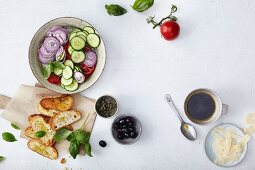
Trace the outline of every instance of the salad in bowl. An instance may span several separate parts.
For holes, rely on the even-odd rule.
[[[29,56],[30,65],[33,72],[38,81],[51,90],[62,93],[75,93],[84,90],[93,84],[98,78],[103,70],[105,62],[105,48],[102,40],[99,34],[94,27],[82,20],[75,18],[59,18],[48,23],[53,22],[53,24],[46,24],[47,28],[43,28],[45,25],[38,31],[43,30],[43,31],[39,33],[37,32],[30,45]],[[68,20],[70,22],[63,22]]]

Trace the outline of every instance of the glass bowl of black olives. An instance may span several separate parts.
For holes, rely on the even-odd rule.
[[[118,143],[123,144],[131,144],[137,141],[140,136],[142,132],[142,127],[140,121],[135,117],[131,115],[121,114],[115,118],[113,123],[112,126],[112,133],[113,137]]]

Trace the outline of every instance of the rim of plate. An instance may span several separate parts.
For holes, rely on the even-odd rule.
[[[96,83],[101,76],[105,68],[106,64],[106,59],[107,53],[105,44],[103,39],[100,33],[100,37],[102,42],[103,42],[103,46],[105,53],[105,57],[102,70],[101,71],[98,76],[93,83],[86,88],[84,89],[78,89],[72,92],[70,91],[65,90],[65,92],[60,91],[50,87],[46,87],[42,81],[38,78],[37,77],[35,72],[33,68],[31,63],[32,57],[30,57],[31,49],[32,42],[33,42],[35,38],[38,33],[43,27],[51,22],[56,21],[54,20],[65,19],[70,19],[81,20],[79,21],[84,22],[91,26],[99,33],[98,31],[93,25],[86,21],[82,19],[75,17],[67,16],[63,16],[65,17],[61,17],[55,18],[47,22],[40,27],[33,36],[33,37],[30,42],[29,47],[28,53],[29,65],[32,72],[34,76],[40,84],[44,86],[48,89],[55,92],[63,94],[74,94],[79,93],[88,89]]]
[[[211,162],[215,165],[219,166],[220,167],[226,168],[230,168],[238,165],[243,161],[246,156],[248,149],[248,143],[246,144],[246,148],[243,158],[238,162],[236,164],[224,166],[222,165],[215,164],[209,157],[206,150],[206,142],[209,135],[211,134],[212,130],[219,126],[226,125],[228,125],[233,126],[237,128],[244,134],[245,134],[242,129],[238,126],[232,123],[221,123],[217,125],[216,125],[212,128],[211,129],[206,136],[204,144],[204,150],[207,156],[207,157],[210,161]]]

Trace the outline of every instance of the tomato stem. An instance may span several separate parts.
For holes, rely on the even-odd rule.
[[[177,21],[177,17],[173,16],[172,14],[176,12],[177,11],[177,7],[176,5],[172,5],[170,13],[168,16],[161,19],[159,23],[158,21],[158,23],[154,21],[154,17],[156,16],[151,17],[153,16],[149,16],[146,20],[148,24],[151,23],[153,24],[153,29],[157,28],[156,27],[161,25],[163,21],[168,20],[166,19]]]

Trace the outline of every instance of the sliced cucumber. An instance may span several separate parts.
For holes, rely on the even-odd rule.
[[[58,76],[60,76],[62,74],[63,70],[58,67],[54,67],[54,73]]]
[[[82,35],[86,37],[89,35],[82,31],[79,32],[78,33],[77,31],[76,36]]]
[[[78,66],[74,66],[74,70],[77,71],[82,72],[81,68]]]
[[[85,55],[83,51],[73,51],[71,56],[71,60],[75,63],[82,63],[80,62],[84,61],[85,57]]]
[[[86,37],[83,35],[77,35],[80,37],[85,41],[86,41]]]
[[[69,34],[69,41],[74,37],[75,37],[77,33],[75,32],[71,32],[73,33]]]
[[[86,41],[80,37],[78,36],[76,36],[72,38],[70,42],[71,45],[74,50],[80,50],[84,48],[85,46]]]
[[[66,60],[64,63],[65,66],[68,66],[72,68],[73,70],[74,66],[74,65],[72,61],[70,60]]]
[[[92,33],[94,34],[89,34],[87,37],[87,41],[90,46],[94,48],[98,47],[99,46],[101,41],[99,35]]]
[[[74,91],[78,89],[78,85],[77,81],[73,79],[72,83],[70,85],[66,86],[65,87],[66,90],[69,91]]]
[[[73,74],[73,70],[70,68],[72,67],[66,66],[64,70],[63,71],[63,78],[66,79],[70,79],[71,78]]]
[[[61,79],[61,84],[65,86],[67,86],[71,84],[73,82],[73,78],[65,79],[63,76]]]
[[[69,45],[68,49],[68,53],[71,55],[74,50],[71,45],[70,47]]]
[[[89,33],[95,33],[95,30],[90,26],[85,26],[83,29],[83,30],[88,32]]]

